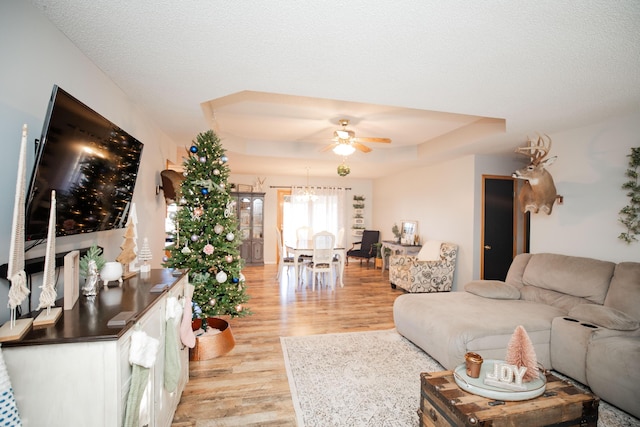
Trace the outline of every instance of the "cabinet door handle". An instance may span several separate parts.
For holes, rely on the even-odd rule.
[[[484,249],[489,250],[493,248],[489,245],[485,245],[484,248]]]

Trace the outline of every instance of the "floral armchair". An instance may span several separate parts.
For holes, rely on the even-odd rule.
[[[392,288],[400,287],[408,292],[416,293],[439,292],[451,291],[458,247],[455,244],[446,242],[427,242],[421,251],[417,256],[401,255],[391,255],[389,259],[389,276]],[[439,244],[439,253],[432,257],[422,255],[429,243],[434,244]]]

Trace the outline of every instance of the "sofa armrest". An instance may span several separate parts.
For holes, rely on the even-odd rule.
[[[632,331],[636,330],[640,327],[640,323],[625,313],[610,307],[594,304],[581,304],[574,307],[569,311],[568,316],[585,322],[592,323],[603,328],[622,331]]]

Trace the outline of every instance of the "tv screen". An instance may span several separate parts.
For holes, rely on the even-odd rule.
[[[46,238],[50,211],[51,190],[56,190],[56,236],[63,236],[107,230],[125,226],[137,177],[143,144],[56,85],[51,95],[40,142],[37,149],[34,167],[27,196],[25,232],[27,241]]]

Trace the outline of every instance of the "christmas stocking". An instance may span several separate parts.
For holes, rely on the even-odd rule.
[[[191,297],[185,296],[184,309],[182,321],[180,328],[180,336],[182,343],[186,346],[190,348],[194,348],[196,340],[196,338],[192,328],[192,304]]]
[[[140,408],[143,395],[148,384],[150,368],[154,365],[158,351],[159,343],[157,339],[150,337],[143,331],[134,331],[132,334],[129,361],[132,366],[132,375],[130,388],[127,400],[125,415],[124,427],[138,427],[140,424],[141,412]]]
[[[164,369],[164,385],[166,390],[171,393],[176,390],[180,374],[180,343],[178,339],[178,335],[177,326],[182,313],[182,308],[176,297],[171,297],[167,299],[166,314],[165,354]]]

